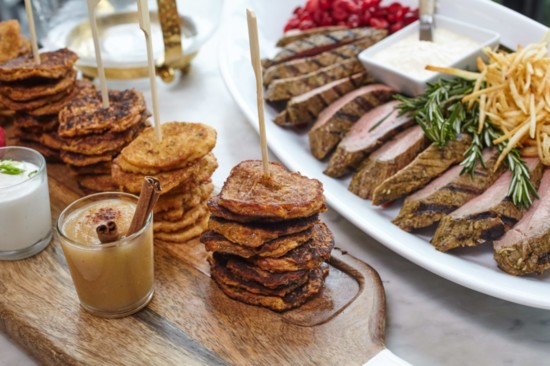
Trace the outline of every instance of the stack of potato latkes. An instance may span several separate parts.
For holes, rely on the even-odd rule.
[[[207,227],[209,214],[206,203],[210,197],[213,190],[211,177],[218,165],[212,150],[216,143],[216,130],[201,123],[169,122],[161,125],[163,138],[158,142],[153,128],[148,128],[123,150],[113,163],[112,174],[115,181],[124,190],[139,194],[145,176],[154,176],[160,180],[162,191],[154,210],[154,225],[155,239],[167,242],[182,243],[200,235]]]
[[[111,176],[111,165],[113,158],[145,128],[149,125],[147,120],[149,116],[143,96],[139,91],[132,89],[120,91],[116,90],[108,90],[110,105],[107,109],[102,106],[102,100],[99,92],[84,93],[73,99],[59,112],[59,125],[58,132],[61,142],[61,159],[70,166],[81,187],[87,191],[109,191],[116,190],[118,186],[114,182]]]
[[[28,54],[31,49],[31,42],[21,34],[19,21],[15,20],[8,20],[6,21],[0,22],[0,63],[3,63],[11,59]],[[10,120],[14,113],[13,111],[0,104],[0,124]]]
[[[318,214],[327,210],[324,201],[322,184],[317,179],[310,179],[299,174],[289,172],[280,164],[270,163],[270,176],[264,175],[261,161],[245,161],[233,168],[219,195],[213,197],[208,203],[211,214],[208,231],[202,235],[201,240],[209,252],[213,252],[210,261],[212,278],[229,297],[250,304],[263,306],[276,311],[285,311],[301,305],[321,290],[328,271],[327,261],[334,245],[332,234],[326,225],[319,220]]]
[[[29,55],[15,58],[0,65],[0,104],[9,110],[15,112],[14,120],[15,134],[19,140],[18,144],[39,150],[49,161],[55,161],[59,159],[60,140],[57,133],[58,121],[58,112],[72,99],[81,93],[95,90],[89,82],[76,82],[77,71],[72,67],[78,58],[76,54],[66,49],[61,49],[53,52],[47,52],[40,54],[41,64],[36,64],[33,57]]]

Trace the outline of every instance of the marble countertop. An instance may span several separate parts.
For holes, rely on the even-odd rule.
[[[507,302],[467,289],[435,275],[399,256],[356,228],[332,209],[323,218],[335,235],[338,245],[369,264],[377,270],[385,288],[387,307],[386,318],[386,346],[398,356],[414,365],[541,365],[548,361],[550,345],[550,311],[536,309]],[[217,68],[217,46],[220,38],[218,33],[207,44],[193,63],[191,73],[173,85],[159,84],[159,97],[161,109],[161,121],[199,121],[215,127],[218,132],[218,141],[215,152],[220,164],[213,181],[220,187],[233,166],[243,159],[260,159],[259,138],[238,108],[227,91]],[[0,365],[33,365],[38,363],[0,332]],[[109,82],[110,88],[122,88],[133,86],[145,91],[146,98],[150,101],[147,80],[123,83]],[[278,160],[271,154],[271,160]]]

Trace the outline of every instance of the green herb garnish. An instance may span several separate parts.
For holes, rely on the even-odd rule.
[[[470,109],[462,101],[463,97],[471,93],[474,89],[475,81],[458,78],[451,80],[443,79],[433,84],[429,84],[425,93],[415,98],[409,98],[402,96],[395,97],[402,102],[398,107],[401,114],[409,113],[423,130],[429,140],[442,147],[449,141],[456,138],[459,133],[469,133],[472,137],[472,144],[465,153],[465,158],[460,164],[464,167],[461,174],[466,173],[473,174],[477,163],[485,167],[481,151],[486,147],[493,147],[493,141],[502,136],[502,132],[493,126],[488,118],[481,132],[478,131],[479,107],[476,102]],[[506,158],[506,163],[512,174],[508,195],[516,206],[527,208],[532,204],[532,197],[538,197],[537,191],[531,183],[529,171],[518,150],[514,147]],[[500,152],[507,146],[507,140],[495,146]]]
[[[37,174],[38,172],[38,170],[34,170],[30,172],[29,172],[28,176],[29,178]]]
[[[18,162],[16,162],[12,160],[0,160],[0,173],[4,174],[13,175],[17,175],[21,174],[25,172],[25,170],[18,167],[17,166]]]

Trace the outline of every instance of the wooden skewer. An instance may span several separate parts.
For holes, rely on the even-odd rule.
[[[32,50],[35,62],[35,63],[39,64],[41,62],[38,47],[34,19],[32,7],[31,0],[25,0],[25,7],[28,21],[31,38]]]
[[[96,8],[98,4],[101,0],[87,0],[89,19],[91,29],[95,52],[98,74],[100,82],[100,86],[102,98],[103,106],[104,108],[108,108],[110,105],[106,81],[105,73],[101,55],[97,25],[96,16]]]
[[[139,25],[145,36],[147,48],[148,68],[152,98],[154,121],[155,130],[158,143],[162,141],[162,133],[160,123],[157,88],[155,67],[154,64],[154,59],[152,46],[151,35],[150,18],[147,0],[138,0]]]
[[[252,65],[254,70],[256,80],[257,102],[258,114],[260,133],[260,138],[264,175],[266,176],[270,176],[266,134],[264,112],[263,89],[263,79],[259,48],[257,20],[256,16],[253,10],[247,8],[247,17],[250,49]]]

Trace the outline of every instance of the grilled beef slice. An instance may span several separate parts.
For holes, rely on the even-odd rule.
[[[318,34],[324,34],[339,30],[348,29],[344,26],[324,26],[305,30],[296,30],[298,29],[291,30],[283,34],[283,36],[277,41],[276,46],[279,47],[283,47],[297,40],[306,38],[313,35]]]
[[[263,77],[264,87],[270,84],[275,80],[289,78],[307,74],[328,66],[356,57],[362,51],[384,38],[387,33],[385,30],[372,29],[372,35],[361,39],[352,43],[318,54],[319,55],[284,62],[273,66],[265,70]]]
[[[485,149],[482,154],[486,167],[478,163],[473,174],[461,174],[463,167],[459,165],[453,167],[431,182],[425,187],[406,198],[397,217],[392,221],[406,232],[428,227],[442,219],[446,215],[482,193],[503,173],[504,168],[501,164],[498,170],[494,171],[494,167],[499,154],[496,149]]]
[[[366,73],[362,72],[330,83],[293,98],[287,103],[286,109],[275,117],[274,122],[281,126],[296,126],[305,125],[313,122],[319,113],[331,103],[345,94],[372,81],[372,80]]]
[[[504,271],[510,274],[517,275],[523,275],[535,272],[540,274],[550,267],[550,170],[546,170],[543,174],[539,191],[539,199],[534,201],[532,205],[519,222],[500,239],[494,242],[494,257],[499,267]]]
[[[325,158],[344,137],[354,123],[370,110],[389,100],[396,92],[396,91],[389,87],[381,84],[372,84],[355,90],[345,95],[334,102],[321,112],[309,133],[309,141],[311,152],[317,159],[321,160]]]
[[[468,149],[471,144],[471,137],[466,134],[459,134],[455,140],[449,141],[445,147],[441,148],[433,143],[425,150],[418,155],[411,163],[397,173],[380,184],[375,190],[373,194],[373,205],[379,205],[391,202],[420,189],[432,180],[442,174],[452,165],[462,161],[464,152]]]
[[[270,102],[281,102],[285,101],[331,82],[364,71],[362,64],[358,59],[353,58],[328,66],[305,75],[298,76],[289,78],[276,80],[270,84],[265,93],[265,99]]]
[[[510,183],[512,177],[511,172],[507,171],[491,186],[477,198],[468,202],[442,219],[437,228],[431,242],[439,251],[446,251],[459,247],[473,247],[499,238],[517,222],[525,212],[514,205],[508,195]],[[542,173],[543,166],[538,158],[529,158],[525,161],[531,177],[531,181],[535,187],[538,187]]]
[[[416,125],[396,135],[393,139],[371,154],[361,165],[353,177],[350,183],[349,190],[360,197],[367,199],[371,199],[375,188],[386,179],[390,177],[411,162],[422,150],[426,148],[429,142],[420,126]]]
[[[315,34],[305,38],[297,40],[288,44],[284,47],[271,59],[266,59],[262,60],[262,66],[266,68],[279,63],[299,58],[315,55],[343,45],[348,44],[362,38],[371,36],[372,32],[372,28],[356,28],[352,29],[339,30],[323,34]]]
[[[347,173],[349,169],[354,169],[373,151],[382,143],[389,139],[401,130],[415,123],[409,115],[403,115],[399,116],[399,111],[395,107],[401,102],[397,101],[391,101],[375,108],[361,117],[349,130],[336,149],[329,161],[324,173],[332,177],[340,177]]]

